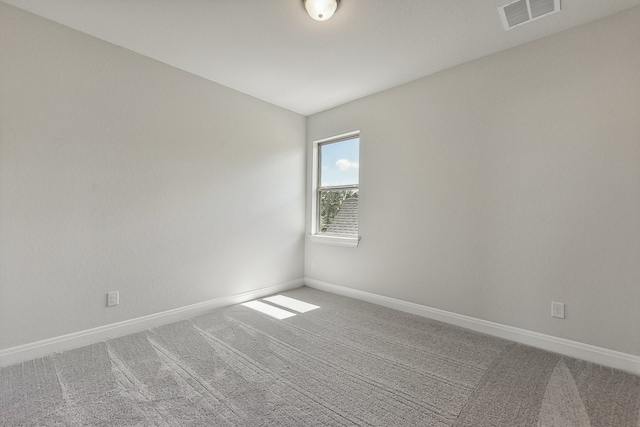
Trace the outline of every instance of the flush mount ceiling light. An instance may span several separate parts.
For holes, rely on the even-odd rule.
[[[305,8],[312,19],[319,21],[325,21],[331,18],[337,9],[340,0],[302,0]]]

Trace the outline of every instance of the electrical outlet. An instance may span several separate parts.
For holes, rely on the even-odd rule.
[[[107,305],[108,307],[113,306],[115,306],[119,304],[119,291],[114,291],[112,292],[108,292],[107,295]]]
[[[311,261],[311,268],[314,269],[316,268],[316,263],[315,261]]]
[[[553,318],[554,317],[564,319],[565,317],[565,310],[564,303],[552,302],[552,310],[551,314]]]

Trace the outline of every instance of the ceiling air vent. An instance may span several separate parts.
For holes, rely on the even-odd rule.
[[[516,0],[516,1],[498,8],[506,31],[507,30],[543,17],[556,12],[560,11],[560,0]]]

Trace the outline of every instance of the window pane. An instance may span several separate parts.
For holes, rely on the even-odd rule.
[[[323,187],[328,186],[353,185],[359,184],[359,137],[347,140],[333,143],[324,144],[319,147],[321,161],[319,186]]]
[[[350,236],[358,236],[358,211],[359,207],[358,190],[354,189],[337,190],[320,190],[319,195],[319,231],[323,233],[338,234]]]

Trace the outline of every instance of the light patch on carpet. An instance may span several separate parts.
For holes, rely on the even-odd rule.
[[[263,313],[273,317],[280,320],[288,318],[296,315],[296,314],[280,308],[254,300],[254,301],[245,302],[241,305]]]
[[[304,313],[320,308],[319,306],[304,302],[297,299],[292,298],[282,295],[278,295],[262,299],[272,303],[295,311],[300,313]]]
[[[578,427],[587,427],[591,426],[587,411],[581,399],[577,386],[571,373],[562,359],[557,364],[553,371],[545,392],[541,407],[538,425],[540,427],[569,427],[573,426]],[[560,406],[558,402],[564,403]]]

